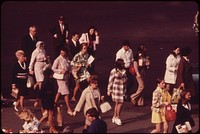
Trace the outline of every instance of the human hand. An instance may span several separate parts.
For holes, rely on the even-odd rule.
[[[67,71],[63,70],[59,73],[64,74],[65,74],[65,72]]]
[[[169,105],[169,103],[167,102],[163,102],[164,107],[165,106]]]
[[[68,39],[65,40],[66,42],[67,45],[69,42],[69,40]]]
[[[110,96],[110,92],[107,92],[107,95]]]
[[[30,69],[29,74],[33,74],[32,75],[35,73],[31,70]]]
[[[54,34],[54,38],[58,38],[57,34]]]
[[[95,30],[95,36],[98,36],[98,31]]]
[[[78,112],[74,111],[73,114],[73,116],[76,116],[76,113]]]
[[[105,97],[103,96],[101,96],[101,100],[103,101]]]

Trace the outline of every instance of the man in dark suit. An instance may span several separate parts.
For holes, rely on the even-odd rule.
[[[80,47],[79,38],[79,34],[77,33],[73,33],[72,36],[72,38],[69,42],[69,49],[68,47],[69,53],[69,57],[71,61],[75,55],[80,52]]]
[[[33,25],[29,27],[29,33],[23,37],[21,46],[20,50],[21,49],[24,51],[27,58],[27,64],[28,66],[31,58],[31,55],[35,48],[36,48],[36,44],[38,40],[38,37],[36,35],[37,30],[36,26]]]
[[[58,22],[51,30],[50,28],[50,33],[51,33],[53,37],[54,51],[55,51],[54,54],[54,60],[58,55],[59,57],[60,51],[60,49],[67,46],[65,45],[69,42],[68,37],[68,33],[69,31],[68,26],[65,22],[65,18],[63,16],[59,16],[58,21]]]

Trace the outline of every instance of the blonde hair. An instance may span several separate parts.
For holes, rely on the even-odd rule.
[[[25,55],[24,51],[22,50],[18,50],[18,52],[17,50],[15,54],[16,56],[18,58],[23,55]]]

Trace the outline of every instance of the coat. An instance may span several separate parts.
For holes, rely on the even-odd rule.
[[[119,69],[114,69],[116,68],[112,69],[110,73],[108,85],[107,90],[108,92],[112,93],[112,100],[115,102],[123,102],[124,100],[125,93],[126,91],[126,86],[127,80],[126,71],[124,70],[120,71]]]
[[[97,106],[93,97],[92,91],[93,89],[89,86],[85,89],[84,89],[82,93],[78,103],[77,104],[75,108],[75,112],[76,111],[80,112],[81,109],[84,104],[84,114],[86,114],[86,111],[91,108],[94,107],[98,110],[98,106]],[[100,92],[98,87],[97,91],[98,89],[98,105],[100,105]]]
[[[195,96],[194,81],[193,82],[192,71],[192,67],[190,63],[191,62],[186,61],[186,60],[183,56],[180,61],[180,63],[178,67],[177,74],[176,86],[178,87],[182,84],[180,83],[184,83],[185,85],[185,89],[189,91],[190,91],[192,96]]]
[[[174,57],[173,54],[171,54],[167,57],[166,64],[166,69],[164,79],[165,83],[174,84],[176,83],[177,73],[177,69],[180,62],[180,56]]]
[[[189,109],[185,108],[182,104],[182,100],[179,100],[178,104],[177,105],[177,110],[176,119],[173,126],[172,133],[177,133],[177,131],[175,127],[175,126],[179,124],[184,125],[185,122],[188,121],[189,121],[189,122],[192,128],[195,124],[195,123],[192,117],[191,116],[191,107],[190,103],[187,102],[186,104],[188,105]]]

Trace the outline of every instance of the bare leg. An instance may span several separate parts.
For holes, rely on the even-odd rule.
[[[44,109],[40,110],[42,111],[42,115],[43,115],[41,119],[39,121],[39,126],[40,126],[42,122],[46,119],[47,119],[48,115],[48,110]]]
[[[117,117],[117,105],[118,105],[116,101],[114,109],[114,116],[112,117]]]
[[[74,101],[76,101],[76,96],[77,92],[80,87],[80,83],[78,82],[76,82],[76,85],[74,89],[73,96],[71,100]]]
[[[22,111],[24,108],[24,96],[20,96],[20,100],[19,101],[21,109]]]
[[[39,86],[39,82],[37,82],[34,86],[34,90]]]
[[[73,113],[72,112],[71,108],[69,104],[69,95],[68,94],[64,96],[66,97],[64,97],[66,105],[68,110],[67,109],[68,113],[69,114],[72,116]]]
[[[50,125],[49,132],[52,133],[58,133],[58,132],[55,128],[53,122],[53,110],[48,110],[48,121]]]
[[[163,133],[168,133],[168,122],[164,122],[163,125]]]
[[[116,112],[116,117],[120,119],[120,115],[122,106],[122,103],[117,103]]]
[[[61,94],[62,93],[57,93],[55,97],[55,102],[54,100],[55,104],[57,103],[59,98]]]
[[[162,124],[158,123],[156,124],[156,128],[151,131],[151,133],[160,133],[161,129],[160,130],[161,125]]]
[[[37,85],[39,90],[38,92],[39,92],[37,96],[36,100],[34,104],[34,107],[37,107],[39,104],[39,96],[42,84],[42,82],[37,82],[34,86],[34,90],[35,88],[36,90],[35,85]]]

